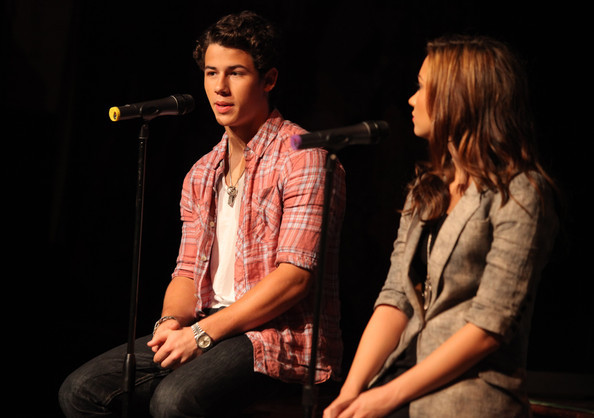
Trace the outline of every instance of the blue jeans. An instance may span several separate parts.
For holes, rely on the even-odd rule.
[[[152,361],[154,353],[145,344],[151,339],[150,335],[135,341],[135,358],[136,362],[134,402],[131,406],[135,417],[149,416],[160,417],[220,417],[233,416],[254,401],[275,395],[286,387],[286,383],[253,371],[253,348],[249,339],[243,334],[220,342],[207,352],[175,370],[163,369]],[[60,406],[67,417],[120,416],[124,394],[122,389],[123,365],[127,349],[125,344],[109,351],[86,363],[66,378],[59,391]]]

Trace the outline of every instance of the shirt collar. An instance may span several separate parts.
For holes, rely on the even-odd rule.
[[[283,122],[283,118],[278,109],[274,109],[259,129],[255,136],[248,142],[246,152],[253,152],[257,157],[261,157],[264,153],[266,149],[273,141],[281,128]]]
[[[262,125],[252,139],[248,143],[245,151],[247,160],[253,155],[259,158],[264,155],[266,149],[272,142],[281,128],[284,120],[280,112],[275,108],[270,114],[267,119]],[[224,132],[222,139],[213,149],[218,155],[214,158],[217,162],[214,167],[215,169],[223,163],[227,152],[228,142],[228,134]]]

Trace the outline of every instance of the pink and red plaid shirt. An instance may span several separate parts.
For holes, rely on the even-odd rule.
[[[326,151],[321,149],[293,150],[290,143],[291,136],[305,132],[302,128],[286,120],[275,109],[245,149],[245,180],[235,252],[235,294],[238,299],[281,263],[289,263],[314,272],[318,261],[318,245],[320,240],[324,195]],[[223,175],[228,136],[224,134],[222,141],[195,164],[185,178],[181,200],[182,236],[177,265],[172,275],[194,278],[197,298],[196,315],[201,316],[214,302],[209,265],[216,227],[216,186]],[[277,318],[255,330],[246,333],[254,346],[254,370],[285,381],[302,382],[308,374],[313,317],[313,289],[306,298]],[[327,240],[326,270],[320,325],[316,381],[320,383],[339,371],[342,354],[342,342],[339,324],[340,312],[338,293],[338,260],[339,238],[345,204],[345,175],[341,165],[337,164],[334,177]]]

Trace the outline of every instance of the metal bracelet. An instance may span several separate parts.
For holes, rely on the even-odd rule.
[[[168,320],[178,320],[173,316],[163,316],[157,321],[156,322],[153,329],[153,335],[154,335],[158,327],[164,322]]]

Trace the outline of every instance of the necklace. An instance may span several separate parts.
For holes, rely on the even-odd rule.
[[[244,169],[242,169],[238,179],[235,184],[233,184],[232,175],[232,170],[230,166],[231,157],[229,153],[229,185],[226,189],[226,191],[228,195],[228,205],[233,208],[235,199],[238,194],[238,191],[237,186],[245,170],[245,164],[243,168]]]
[[[230,181],[231,185],[227,187],[226,191],[228,195],[228,205],[233,208],[235,199],[238,193],[237,185],[239,182],[239,178],[237,181],[233,186],[232,181],[231,173],[229,173]],[[243,170],[240,176],[240,180],[243,173]]]
[[[429,260],[431,248],[431,243],[433,235],[431,230],[428,235],[427,244],[427,258],[426,279],[424,285],[422,294],[424,303],[423,302],[423,307],[426,312],[428,308],[430,301],[432,289],[429,272]]]

